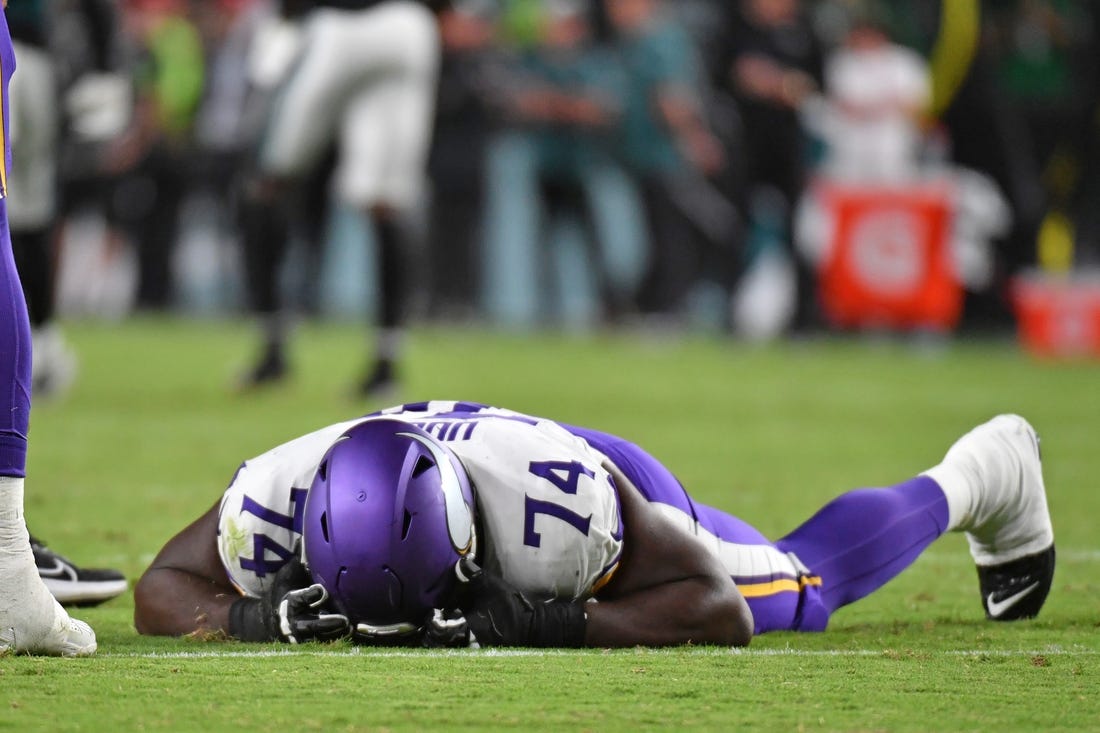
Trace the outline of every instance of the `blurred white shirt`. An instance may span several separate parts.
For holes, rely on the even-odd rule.
[[[916,176],[922,137],[918,115],[930,99],[931,87],[927,64],[920,55],[904,47],[889,43],[873,49],[841,48],[829,58],[825,72],[827,110],[821,131],[828,148],[825,164],[828,176],[845,181],[894,183],[904,181]]]

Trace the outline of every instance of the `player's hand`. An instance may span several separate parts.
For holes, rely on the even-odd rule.
[[[425,625],[421,642],[425,648],[479,648],[480,645],[475,636],[471,631],[464,615],[456,609],[435,609],[432,616]]]
[[[584,646],[587,620],[583,603],[566,600],[556,600],[534,603],[519,590],[502,578],[483,570],[470,557],[463,557],[454,568],[461,585],[458,604],[474,640],[481,646],[578,647]]]
[[[318,582],[307,587],[287,592],[280,601],[276,611],[279,627],[279,636],[284,640],[293,644],[311,640],[332,641],[347,636],[351,629],[347,616],[326,611],[323,607],[329,596],[327,590]]]
[[[469,630],[481,646],[524,646],[529,644],[535,608],[525,595],[501,578],[482,569],[470,557],[463,557],[455,566],[456,575],[463,586],[459,598],[459,605]]]
[[[351,629],[347,616],[329,612],[324,605],[328,598],[327,591],[319,584],[313,583],[312,578],[296,554],[293,559],[277,571],[261,598],[240,598],[231,607],[229,617],[229,635],[244,641],[285,641],[291,643],[299,643],[310,640],[329,641],[347,636]]]

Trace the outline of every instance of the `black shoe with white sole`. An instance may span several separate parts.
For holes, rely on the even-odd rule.
[[[987,618],[998,621],[1007,621],[1035,617],[1039,612],[1051,587],[1055,565],[1055,549],[1053,545],[1044,551],[996,566],[977,566],[982,602]]]
[[[90,606],[98,605],[123,593],[128,589],[127,581],[121,572],[111,569],[79,568],[66,558],[50,550],[44,543],[32,536],[31,543],[33,554],[40,576],[55,599],[63,605]]]

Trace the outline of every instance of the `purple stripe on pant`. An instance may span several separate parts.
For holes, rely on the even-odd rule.
[[[774,543],[741,519],[694,501],[667,468],[640,447],[621,438],[593,430],[567,425],[563,426],[609,457],[651,502],[670,505],[693,517],[701,527],[726,542],[741,545],[766,545],[785,553],[794,553],[812,574],[821,578],[821,586],[805,585],[798,591],[789,590],[745,598],[754,616],[756,634],[776,630],[820,631],[826,628],[831,612],[873,592],[914,561],[921,552],[945,530],[948,520],[946,499],[937,484],[927,477],[919,477],[893,487],[853,490],[833,500],[795,530]]]

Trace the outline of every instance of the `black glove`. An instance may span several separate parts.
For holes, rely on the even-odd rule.
[[[460,611],[456,609],[435,609],[432,616],[425,625],[421,639],[421,645],[426,648],[479,648],[479,644],[470,631],[467,621]]]
[[[347,636],[351,627],[346,616],[326,612],[323,607],[329,595],[322,585],[315,583],[297,556],[296,556],[273,576],[271,585],[260,598],[245,597],[238,600],[231,606],[229,616],[229,636],[245,641],[263,642],[280,640],[295,644],[309,640],[330,641]]]
[[[582,603],[569,601],[552,601],[545,603],[533,603],[520,591],[501,578],[484,571],[470,558],[464,556],[455,567],[456,573],[463,586],[460,590],[459,605],[475,643],[481,646],[577,647],[584,646],[586,619]]]

